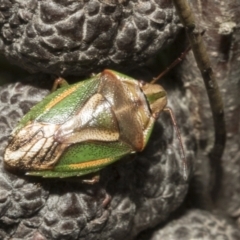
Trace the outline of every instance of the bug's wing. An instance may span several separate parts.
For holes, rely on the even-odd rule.
[[[65,123],[61,125],[55,134],[55,141],[66,144],[73,144],[83,142],[95,141],[104,142],[113,142],[119,140],[119,129],[117,120],[115,115],[110,104],[101,94],[97,93],[92,96],[76,114]]]
[[[5,163],[9,166],[27,171],[31,174],[44,176],[53,175],[49,172],[55,172],[55,177],[68,176],[74,176],[83,175],[88,172],[93,172],[118,159],[122,156],[133,151],[130,145],[119,142],[119,129],[117,120],[110,104],[101,94],[95,93],[76,109],[75,114],[62,124],[39,122],[36,121],[30,122],[16,133],[13,140],[9,145],[5,154]],[[80,162],[91,162],[81,166]],[[66,159],[62,156],[67,153]],[[61,120],[59,115],[57,120]],[[63,174],[66,169],[67,173]],[[35,174],[31,171],[36,171]],[[73,171],[73,173],[68,173]]]

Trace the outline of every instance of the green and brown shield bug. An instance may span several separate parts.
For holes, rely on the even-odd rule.
[[[182,157],[183,173],[185,179],[187,175],[187,166],[179,131],[170,109],[166,107],[167,103],[166,91],[159,84],[142,82],[112,70],[104,70],[104,71],[84,81],[71,85],[64,86],[49,95],[29,111],[22,119],[16,128],[12,133],[10,142],[5,151],[4,160],[5,166],[11,169],[15,169],[26,172],[29,175],[40,176],[49,178],[56,177],[62,178],[66,177],[81,176],[88,174],[97,172],[108,165],[120,159],[125,155],[142,151],[146,146],[155,122],[159,115],[164,110],[169,111],[176,131],[179,139]]]

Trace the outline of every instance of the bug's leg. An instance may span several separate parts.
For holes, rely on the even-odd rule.
[[[100,178],[100,176],[101,175],[97,174],[90,179],[86,179],[82,180],[83,183],[90,184],[92,185],[99,182]]]
[[[167,107],[166,106],[163,110],[169,113],[170,116],[174,127],[174,129],[177,135],[177,137],[179,141],[180,149],[180,153],[182,161],[183,171],[183,177],[186,181],[188,177],[188,169],[187,162],[184,149],[183,147],[182,140],[179,128],[178,128],[175,117],[171,108]]]
[[[67,81],[64,79],[60,77],[57,77],[59,78],[55,79],[51,92],[54,92],[57,88],[61,87],[59,88],[66,86],[68,86],[69,85]]]
[[[102,203],[103,208],[106,208],[111,201],[112,200],[111,196],[107,193],[106,192],[106,196]]]

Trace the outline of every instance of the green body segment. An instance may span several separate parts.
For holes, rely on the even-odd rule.
[[[54,169],[45,171],[34,171],[28,172],[28,175],[32,175],[46,177],[50,178],[57,177],[63,178],[65,177],[80,176],[99,171],[100,170],[110,164],[114,162],[128,154],[133,150],[127,145],[120,142],[109,143],[97,142],[95,143],[87,143],[77,144],[69,147],[65,153],[61,156],[58,163]]]
[[[16,130],[18,130],[25,126],[29,121],[44,122],[49,123],[60,124],[66,122],[69,117],[75,114],[75,113],[86,101],[90,97],[88,96],[92,94],[96,91],[99,82],[97,76],[96,76],[88,80],[71,85],[60,88],[46,97],[39,103],[30,110],[23,118],[18,125]]]

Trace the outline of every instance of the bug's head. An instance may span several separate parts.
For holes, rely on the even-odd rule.
[[[154,115],[157,117],[160,112],[166,107],[167,103],[167,97],[166,92],[163,87],[157,84],[145,83],[146,82],[142,83],[141,88],[147,100],[152,113]]]

